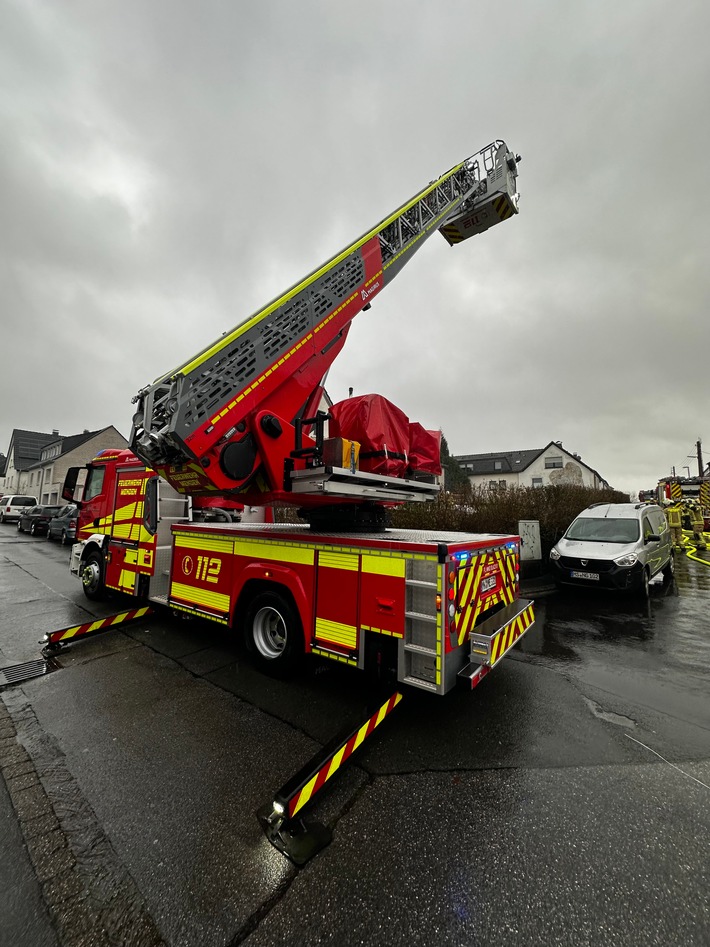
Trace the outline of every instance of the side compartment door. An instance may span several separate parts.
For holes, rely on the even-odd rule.
[[[315,652],[353,665],[357,665],[360,640],[358,607],[360,579],[360,556],[355,553],[334,552],[329,550],[318,550],[316,562],[316,603],[312,647]]]

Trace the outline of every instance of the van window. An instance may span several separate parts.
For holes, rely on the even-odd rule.
[[[15,496],[12,500],[12,505],[19,506],[23,506],[23,507],[36,505],[36,498],[28,496]]]

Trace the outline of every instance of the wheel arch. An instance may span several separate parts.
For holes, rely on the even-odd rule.
[[[312,622],[310,605],[306,592],[299,578],[290,569],[267,567],[268,576],[264,576],[264,567],[254,566],[248,570],[251,574],[247,575],[235,599],[232,614],[232,628],[243,634],[243,623],[250,604],[257,595],[264,592],[272,592],[283,595],[289,600],[300,618],[306,652],[310,651],[310,629]]]
[[[82,541],[83,545],[80,560],[82,563],[91,552],[96,551],[103,557],[106,558],[106,552],[104,547],[107,545],[107,537],[102,534],[94,534]]]

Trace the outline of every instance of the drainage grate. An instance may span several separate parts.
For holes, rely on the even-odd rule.
[[[60,666],[57,662],[50,660],[37,659],[32,661],[0,668],[0,686],[6,686],[13,685],[32,678],[44,675],[56,669]]]

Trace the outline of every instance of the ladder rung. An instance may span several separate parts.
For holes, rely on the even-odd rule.
[[[437,652],[435,649],[420,645],[409,643],[404,643],[404,651],[415,653],[436,656]]]
[[[403,678],[403,682],[408,684],[436,692],[438,689],[437,685],[427,680],[408,675]]]

